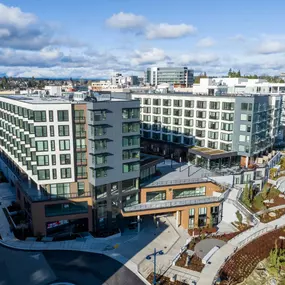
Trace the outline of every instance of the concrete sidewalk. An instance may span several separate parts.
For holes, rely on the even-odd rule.
[[[285,216],[283,216],[278,219],[266,224],[260,223],[246,231],[240,234],[231,240],[225,245],[218,250],[210,259],[208,264],[206,265],[201,273],[200,278],[197,285],[211,285],[219,271],[227,259],[234,253],[236,248],[241,247],[252,241],[257,238],[261,235],[265,233],[275,229],[277,227],[279,228],[285,226]]]

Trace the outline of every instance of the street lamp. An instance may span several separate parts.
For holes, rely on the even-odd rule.
[[[156,251],[156,248],[155,248],[153,253],[148,255],[147,257],[146,255],[146,259],[148,260],[152,260],[151,259],[153,255],[154,263],[154,272],[153,283],[154,285],[158,284],[156,282],[156,255],[162,255],[165,253],[162,250],[158,251]]]

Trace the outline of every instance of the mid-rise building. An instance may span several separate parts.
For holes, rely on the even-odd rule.
[[[15,95],[0,97],[0,168],[11,184],[16,186],[17,200],[26,214],[30,228],[34,234],[53,235],[61,231],[89,231],[96,230],[99,225],[103,224],[110,228],[119,226],[112,224],[120,214],[118,207],[114,210],[114,204],[121,206],[129,196],[138,192],[139,162],[139,101],[115,100],[101,101],[100,97],[91,102],[84,100],[71,101],[63,98],[51,98]],[[93,208],[97,209],[94,214],[96,218],[93,222]]]
[[[227,157],[232,163],[236,157],[240,157],[241,164],[247,166],[255,161],[260,154],[271,150],[279,134],[280,126],[282,99],[281,95],[244,95],[234,96],[230,95],[218,96],[207,96],[188,94],[145,94],[133,93],[132,98],[141,100],[141,133],[143,138],[162,142],[161,154],[167,154],[170,148],[165,148],[165,143],[185,146],[187,148],[190,146],[197,146],[187,151],[195,156],[194,158],[200,160],[202,165],[208,168],[219,167],[220,169]]]
[[[147,68],[145,75],[145,83],[147,83],[153,86],[156,86],[163,83],[167,83],[171,84],[175,86],[185,87],[189,87],[193,85],[194,81],[194,71],[191,69],[186,68],[188,67],[150,67],[152,68]]]

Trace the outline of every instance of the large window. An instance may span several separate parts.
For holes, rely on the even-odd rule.
[[[102,186],[98,186],[94,188],[95,193],[94,194],[95,198],[98,199],[106,198],[107,196],[107,185],[100,185]]]
[[[70,150],[70,140],[60,140],[59,142],[59,146],[60,150]]]
[[[123,147],[134,146],[139,146],[140,144],[140,136],[130,136],[126,137],[123,137],[122,142]]]
[[[50,187],[52,196],[53,195],[63,196],[67,196],[67,198],[70,194],[70,184],[68,183],[61,183],[59,184],[51,184]]]
[[[39,170],[37,171],[38,175],[38,180],[49,180],[50,178],[50,170],[48,169],[42,169],[44,170]]]
[[[60,125],[59,127],[58,125],[58,130],[59,136],[69,136],[69,126],[67,125]]]
[[[92,135],[98,136],[102,136],[106,134],[107,132],[107,128],[103,126],[94,126],[92,127],[91,128],[91,135],[94,136]]]
[[[131,179],[122,181],[122,191],[127,191],[131,190],[138,189],[138,179],[134,178],[135,179]]]
[[[48,205],[45,206],[45,213],[46,217],[60,216],[65,215],[80,214],[84,213],[88,213],[88,202],[84,201],[85,202],[73,202],[56,204]]]
[[[60,122],[65,121],[69,121],[69,119],[68,110],[63,110],[65,111],[58,111],[57,113],[58,117],[58,121]]]
[[[107,155],[99,154],[92,157],[92,162],[96,164],[97,165],[106,164],[107,162]]]
[[[69,154],[60,154],[60,164],[62,165],[71,164],[71,155]]]
[[[123,119],[139,119],[140,113],[140,109],[138,108],[126,108],[122,110],[122,115]]]
[[[94,147],[96,151],[103,150],[107,148],[107,140],[96,140],[94,143]]]
[[[129,150],[124,150],[123,153],[123,160],[132,159],[139,159],[140,157],[140,149],[133,149]]]
[[[198,227],[202,227],[206,226],[207,220],[207,208],[203,207],[205,208],[199,208],[198,224]]]
[[[37,156],[37,165],[40,166],[48,166],[49,164],[49,156],[47,155],[39,155],[41,156]]]
[[[46,111],[34,111],[34,121],[37,122],[46,122]]]
[[[45,126],[36,126],[34,127],[35,131],[35,136],[38,137],[47,137],[47,127]]]
[[[135,132],[139,132],[140,128],[140,124],[137,122],[133,122],[135,123],[123,123],[122,126],[122,132],[124,133]]]
[[[188,188],[176,190],[173,190],[173,198],[176,199],[188,197],[203,196],[207,195],[206,194],[206,188],[204,187],[199,187],[195,188]]]
[[[93,172],[93,178],[96,174],[96,178],[100,178],[108,176],[107,175],[107,171],[108,169],[104,167],[100,168],[99,168],[94,171]]]
[[[77,185],[78,192],[78,196],[84,195],[85,191],[85,183],[83,182],[78,182]]]
[[[87,170],[86,166],[78,166],[77,169],[77,178],[82,179],[87,178]]]
[[[140,163],[139,162],[136,162],[132,163],[127,163],[123,164],[123,173],[133,172],[135,171],[139,171],[140,165]]]
[[[63,179],[67,178],[71,178],[71,168],[62,168],[61,171],[61,178]]]
[[[153,192],[147,192],[146,195],[146,202],[150,202],[157,201],[165,200],[166,198],[166,191],[155,191]]]
[[[36,141],[36,150],[40,152],[41,151],[48,151],[48,141]]]
[[[222,109],[225,110],[234,110],[234,103],[224,102],[222,104]]]

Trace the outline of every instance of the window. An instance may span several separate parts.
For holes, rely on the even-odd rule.
[[[221,150],[230,151],[232,150],[232,144],[224,143],[220,143],[220,148]]]
[[[52,165],[56,165],[56,155],[52,155]]]
[[[203,196],[207,195],[206,194],[206,188],[204,187],[198,187],[194,188],[190,188],[175,190],[173,190],[173,198],[176,199],[188,197]]]
[[[174,100],[174,105],[173,103],[174,107],[182,107],[182,100]]]
[[[60,164],[63,165],[67,164],[71,164],[71,155],[69,154],[60,154]]]
[[[34,121],[37,122],[46,122],[46,111],[34,111]]]
[[[132,123],[123,123],[122,126],[122,132],[124,133],[135,132],[139,132],[140,128],[140,124],[136,122]]]
[[[92,163],[95,163],[97,165],[106,164],[107,162],[107,155],[99,154],[92,157]]]
[[[199,118],[206,118],[206,111],[196,111],[196,117]]]
[[[48,166],[49,164],[49,156],[47,155],[39,155],[41,156],[37,156],[37,165],[40,166]]]
[[[70,192],[70,184],[68,183],[62,183],[58,184],[52,184],[50,185],[51,193],[52,195],[63,196],[69,196]]]
[[[247,129],[247,125],[240,125],[240,131],[246,131]]]
[[[221,140],[226,141],[232,141],[232,134],[222,133],[221,134],[221,138],[220,136]]]
[[[234,103],[224,102],[222,104],[222,109],[225,110],[234,110]]]
[[[220,133],[216,132],[210,131],[208,133],[208,138],[211,139],[218,139],[218,134]]]
[[[226,123],[222,123],[221,129],[227,131],[232,131],[233,129],[233,124]]]
[[[84,195],[85,191],[85,183],[83,182],[78,182],[77,184],[78,196]]]
[[[122,158],[123,160],[132,159],[139,159],[140,157],[140,149],[134,149],[130,150],[124,150],[123,153],[123,158]]]
[[[122,115],[123,119],[139,119],[140,111],[140,109],[138,108],[127,108],[122,110]]]
[[[207,216],[207,209],[206,207],[204,208],[199,208],[198,224],[198,227],[202,227],[206,226]]]
[[[156,191],[152,192],[147,192],[146,195],[146,202],[152,202],[157,201],[166,200],[166,191]]]
[[[58,121],[60,122],[65,121],[69,121],[69,119],[68,110],[63,110],[65,111],[57,111]]]
[[[139,171],[140,165],[140,163],[138,162],[134,162],[136,163],[127,163],[123,164],[123,173],[133,172],[135,171]]]
[[[205,128],[206,126],[206,121],[198,121],[197,119],[196,123],[196,127],[201,128]]]
[[[48,169],[44,169],[42,170],[38,170],[37,172],[38,176],[38,180],[49,180],[50,178],[50,170]]]
[[[182,116],[182,109],[174,109],[173,112],[173,116]]]
[[[161,108],[153,107],[153,114],[161,114]]]
[[[62,168],[61,171],[61,177],[62,179],[67,178],[71,178],[71,168]]]
[[[148,105],[152,104],[151,103],[151,99],[149,98],[144,98],[143,100],[143,104]]]
[[[59,146],[60,150],[70,150],[70,140],[60,140],[59,142]]]
[[[122,181],[122,191],[127,191],[131,190],[138,189],[138,179],[134,178],[136,179],[131,179]]]
[[[84,124],[85,120],[85,117],[84,110],[75,110],[75,114],[74,118],[76,122],[83,122]],[[94,119],[93,116],[92,112],[91,115],[91,121]]]
[[[153,105],[158,106],[162,105],[161,104],[161,99],[153,99]]]
[[[67,125],[62,125],[58,126],[59,137],[60,136],[69,136],[69,126]]]
[[[36,150],[40,152],[41,151],[48,151],[48,141],[36,141]]]
[[[206,109],[207,107],[207,102],[205,101],[197,101],[196,103],[196,107],[202,109]]]
[[[107,140],[96,140],[94,144],[94,146],[96,151],[101,150],[103,150],[107,148]]]
[[[184,112],[184,116],[187,117],[194,117],[194,111],[192,110],[185,110]]]
[[[134,146],[139,146],[140,144],[140,136],[129,136],[127,137],[123,137],[122,141],[122,145],[123,147]]]
[[[192,101],[188,100],[185,100],[185,108],[194,108],[194,101],[190,100]]]
[[[45,205],[45,216],[48,217],[60,216],[67,215],[77,214],[84,213],[88,213],[88,203],[84,201],[85,202],[75,202],[55,204],[49,205]]]
[[[232,113],[222,113],[222,120],[229,121],[233,121],[234,119],[234,114]]]
[[[78,166],[77,169],[77,178],[82,179],[87,178],[87,171],[86,166]]]
[[[94,193],[95,191],[94,195],[96,198],[97,199],[103,198],[107,197],[107,185],[100,185],[102,186],[98,186],[94,188]]]
[[[143,107],[143,112],[146,113],[151,113],[151,107]]]
[[[49,121],[52,122],[54,121],[53,112],[54,111],[49,111]]]
[[[239,138],[240,143],[241,142],[245,142],[246,140],[246,136],[244,135],[240,135]]]
[[[94,136],[92,135],[98,136],[102,136],[106,134],[107,132],[107,128],[103,126],[93,126],[91,129],[91,135]]]
[[[104,110],[95,110],[91,116],[92,119],[90,120],[99,121],[105,121],[106,119],[106,111]],[[82,117],[84,117],[84,113],[83,112]]]
[[[54,136],[54,126],[50,126],[50,136]]]
[[[107,176],[107,168],[102,167],[102,168],[97,169],[94,171],[93,172],[93,176],[94,178],[94,173],[96,173],[96,178],[108,177]]]
[[[86,140],[84,139],[76,139],[76,150],[85,150],[86,148]]]
[[[52,173],[53,179],[57,179],[57,169],[52,169]]]
[[[36,126],[34,127],[35,131],[35,136],[38,137],[47,137],[47,127],[45,126]]]
[[[171,100],[167,99],[163,99],[163,106],[171,106]]]
[[[54,151],[55,151],[55,141],[53,140],[50,141],[51,145],[51,150]]]
[[[252,109],[252,103],[241,103],[241,110],[246,111],[251,111]]]
[[[211,100],[210,105],[210,107],[208,108],[216,110],[220,109],[220,102],[212,102]]]

